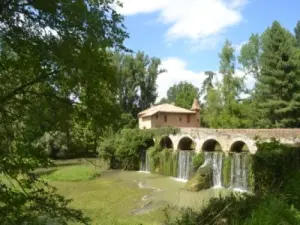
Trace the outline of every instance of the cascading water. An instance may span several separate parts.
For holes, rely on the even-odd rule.
[[[148,151],[143,151],[142,160],[141,171],[144,172],[150,172],[150,162],[149,164],[150,159],[150,155],[149,155]]]
[[[223,153],[221,152],[204,152],[205,160],[203,165],[201,166],[203,167],[208,166],[206,165],[211,164],[212,168],[212,181],[213,187],[218,188],[222,187],[222,173],[223,157]]]
[[[222,173],[223,157],[223,153],[221,152],[214,152],[213,155],[212,165],[213,173],[213,187],[218,188],[222,187]]]
[[[248,174],[247,167],[248,154],[238,153],[234,153],[232,154],[231,171],[231,188],[238,191],[246,191],[248,190],[248,186],[247,175]]]
[[[188,180],[190,176],[190,172],[192,171],[192,165],[191,160],[192,162],[192,156],[191,152],[187,150],[182,150],[184,151],[179,151],[178,160],[178,174],[177,178],[181,180],[187,181]]]

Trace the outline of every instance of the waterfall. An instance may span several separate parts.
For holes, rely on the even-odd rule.
[[[214,152],[213,155],[212,165],[213,173],[213,187],[219,188],[222,187],[222,181],[221,183],[222,177],[222,171],[223,157],[223,153],[221,152]]]
[[[200,167],[205,167],[206,165],[211,164],[212,168],[212,183],[213,187],[219,188],[222,187],[222,173],[223,157],[223,153],[221,152],[204,152],[204,155],[205,159],[204,164]]]
[[[192,157],[191,152],[187,150],[182,150],[184,151],[179,151],[178,160],[178,174],[177,178],[181,180],[185,180],[185,181],[189,179],[190,173],[192,169]]]
[[[205,167],[207,165],[212,162],[213,154],[210,152],[204,152],[204,160],[205,160],[202,166],[200,167]]]
[[[248,176],[247,166],[248,154],[237,153],[233,153],[232,155],[231,170],[231,188],[238,191],[247,191],[248,189],[247,174]]]
[[[146,151],[143,151],[142,155],[142,159],[141,170],[143,172],[150,172],[150,156],[148,152],[149,151],[144,150]]]

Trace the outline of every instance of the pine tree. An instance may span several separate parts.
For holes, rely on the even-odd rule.
[[[300,22],[299,20],[294,30],[297,43],[297,45],[300,49]]]
[[[258,81],[256,92],[259,103],[259,107],[268,119],[268,126],[273,127],[299,127],[300,111],[300,78],[299,57],[297,53],[296,40],[294,36],[287,30],[281,26],[279,22],[275,21],[270,28],[265,31],[262,38],[262,48],[263,52],[261,56],[261,72]]]

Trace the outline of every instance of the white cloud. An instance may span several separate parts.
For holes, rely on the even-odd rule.
[[[242,16],[240,11],[242,6],[249,0],[175,0],[122,0],[124,8],[118,8],[118,11],[124,15],[130,16],[130,15],[150,13],[158,12],[159,14],[157,22],[169,25],[169,27],[165,35],[168,41],[173,41],[179,39],[188,39],[193,41],[197,40],[206,39],[212,36],[219,35],[224,29],[237,24],[242,21]]]
[[[168,89],[175,84],[179,83],[181,81],[186,81],[191,83],[195,86],[199,88],[201,88],[202,83],[205,78],[204,72],[195,72],[190,70],[186,68],[188,64],[184,61],[178,58],[173,57],[175,58],[168,58],[162,61],[162,63],[161,67],[167,70],[167,72],[160,74],[157,80],[158,89],[158,102],[161,98],[165,97]]]
[[[177,84],[182,81],[186,81],[191,83],[195,86],[201,89],[203,81],[206,77],[203,70],[198,72],[187,69],[187,63],[183,60],[175,57],[171,57],[161,61],[162,63],[161,68],[167,69],[167,72],[163,73],[158,76],[157,82],[157,86],[158,96],[157,101],[166,96],[168,89],[175,84]],[[250,76],[245,77],[245,83],[247,88],[253,88],[255,80]],[[243,77],[244,75],[243,71],[237,70],[235,75],[239,77]],[[215,81],[221,80],[221,75],[216,71],[217,75]]]

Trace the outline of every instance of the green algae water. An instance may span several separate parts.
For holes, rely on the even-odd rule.
[[[138,188],[147,190],[147,192],[141,199],[133,213],[137,214],[144,213],[148,212],[159,207],[164,207],[168,205],[176,207],[189,207],[197,209],[201,209],[207,203],[210,198],[219,196],[227,194],[228,190],[220,188],[214,188],[197,192],[189,192],[184,189],[185,183],[178,181],[172,177],[168,177],[156,174],[145,173],[141,172],[125,171],[105,171],[102,176],[103,178],[107,179],[111,179],[118,183],[121,186],[125,186],[133,188]]]

